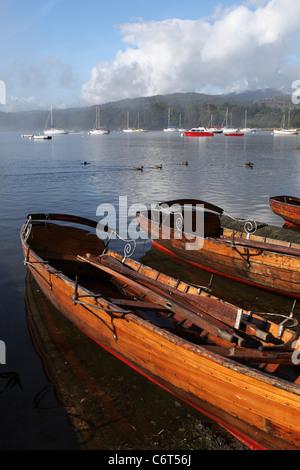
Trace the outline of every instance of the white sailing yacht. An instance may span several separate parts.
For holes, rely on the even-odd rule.
[[[148,132],[148,131],[139,127],[140,126],[139,121],[139,112],[137,115],[137,128],[135,128],[134,127],[133,132],[138,133]]]
[[[181,121],[181,114],[179,114],[179,120],[178,131],[180,132],[184,132],[188,129],[182,128]]]
[[[239,129],[242,131],[240,132],[248,133],[246,132],[251,133],[255,133],[256,131],[256,129],[255,128],[251,128],[247,127],[247,110],[245,110],[245,127],[243,129]]]
[[[232,114],[230,114],[230,119],[229,118],[228,108],[227,107],[225,118],[224,117],[225,122],[225,126],[224,127],[224,122],[223,120],[222,127],[223,133],[226,135],[236,133],[240,130],[237,128],[232,127]],[[230,124],[229,121],[229,119],[230,120]]]
[[[122,132],[128,132],[126,133],[134,132],[134,128],[130,128],[129,125],[129,112],[127,112],[127,128],[122,130],[124,131]]]
[[[175,126],[171,126],[170,123],[170,108],[168,108],[168,127],[164,129],[163,128],[164,132],[178,132],[178,128]]]
[[[53,109],[51,105],[51,109],[47,119],[46,125],[44,130],[44,134],[49,135],[53,135],[68,134],[68,130],[67,132],[66,130],[54,127],[53,120]],[[50,118],[50,128],[46,127],[48,126],[49,116]]]
[[[273,132],[274,135],[297,135],[298,133],[298,129],[294,128],[289,128],[291,127],[286,128],[285,125],[285,110],[286,96],[284,99],[283,109],[283,113],[281,127],[280,129],[274,129]],[[290,112],[289,115],[289,121],[288,126],[290,123]]]
[[[123,132],[132,133],[142,133],[147,132],[149,131],[140,128],[139,125],[139,112],[137,115],[137,128],[135,127],[129,127],[129,112],[127,112],[127,129],[123,129]]]
[[[89,133],[89,134],[96,135],[102,135],[109,134],[110,132],[109,130],[101,127],[100,124],[100,114],[98,110],[98,106],[96,106],[96,116],[95,125],[94,129],[90,130]],[[98,122],[99,119],[99,124]]]

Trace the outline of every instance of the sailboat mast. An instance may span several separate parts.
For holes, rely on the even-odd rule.
[[[286,95],[284,98],[283,110],[282,121],[282,127],[286,126],[285,125],[285,109],[286,99]]]

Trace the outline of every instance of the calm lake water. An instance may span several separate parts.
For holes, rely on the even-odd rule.
[[[21,137],[20,132],[0,132],[0,185],[1,225],[0,292],[1,296],[0,339],[6,345],[6,364],[0,364],[0,449],[7,449],[214,449],[239,448],[237,442],[194,410],[175,399],[109,355],[65,321],[43,297],[24,266],[19,237],[21,226],[30,212],[52,212],[69,213],[100,220],[95,214],[100,204],[113,204],[118,210],[119,196],[127,197],[127,204],[146,204],[178,198],[192,198],[206,200],[221,207],[233,217],[254,219],[281,226],[283,221],[269,210],[268,197],[283,194],[300,196],[300,141],[294,136],[282,137],[263,131],[237,138],[216,135],[212,138],[186,138],[177,133],[151,132],[140,134],[112,133],[104,136],[73,134],[58,136],[48,141],[36,141]],[[292,301],[253,289],[245,290],[223,280],[216,280],[216,293],[245,304],[252,302],[262,309],[285,309],[288,314]],[[166,260],[153,249],[148,241],[140,240],[134,255],[171,272],[176,277],[187,276],[183,262],[167,268]],[[254,162],[254,169],[243,168],[244,162]],[[134,172],[131,168],[143,165],[144,172]],[[155,164],[163,164],[163,170],[152,169]],[[182,161],[188,161],[188,166],[181,166]],[[203,283],[209,279],[203,273]],[[82,167],[83,160],[90,163]]]

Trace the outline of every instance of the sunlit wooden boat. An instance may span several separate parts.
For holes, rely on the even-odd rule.
[[[245,232],[243,225],[248,223],[244,220],[242,226],[239,230],[224,227],[222,220],[223,209],[202,201],[192,200],[175,200],[157,205],[149,210],[137,213],[137,220],[143,230],[150,235],[153,245],[166,252],[177,256],[203,269],[238,281],[297,298],[300,298],[300,235],[287,230],[285,232],[286,241],[271,238],[277,236],[269,225],[265,230],[258,230],[254,233]],[[191,226],[195,227],[197,218],[203,209],[204,206],[204,229],[198,233],[184,225],[184,217],[191,218]],[[252,224],[255,230],[255,223],[249,220]],[[263,231],[266,235],[260,235]]]
[[[21,230],[21,240],[25,264],[30,270],[43,292],[56,308],[88,336],[108,351],[159,385],[217,421],[253,449],[300,449],[300,370],[297,363],[299,335],[286,328],[288,317],[278,325],[259,316],[218,299],[204,288],[190,285],[182,281],[174,279],[147,266],[110,250],[95,234],[96,222],[78,217],[54,214],[36,214],[28,217]]]
[[[139,446],[141,438],[147,443],[147,437],[151,440],[150,432],[142,437],[135,430],[143,419],[143,415],[133,418],[133,414],[137,412],[137,404],[134,396],[130,397],[127,388],[132,391],[130,384],[122,384],[122,391],[126,397],[122,406],[115,400],[116,394],[120,393],[117,383],[114,379],[120,372],[120,367],[116,361],[107,361],[105,351],[98,351],[97,359],[100,364],[95,365],[94,361],[97,345],[92,343],[87,337],[76,332],[76,326],[69,322],[51,303],[46,301],[44,295],[29,270],[26,275],[25,301],[27,325],[33,347],[43,363],[43,369],[50,383],[55,389],[55,395],[68,414],[69,422],[77,435],[78,448],[85,450],[103,450],[115,448],[122,442],[129,442],[134,446]],[[36,394],[33,400],[33,404],[35,411],[45,410],[45,388]],[[56,442],[65,445],[65,437],[68,443],[68,436],[61,436],[62,430]],[[145,385],[144,381],[134,381],[140,394],[141,388]],[[146,407],[146,403],[141,408],[138,404],[142,414]],[[70,437],[72,446],[74,438]],[[141,426],[144,432],[146,428]]]
[[[273,212],[283,218],[287,224],[290,224],[297,227],[300,227],[300,198],[288,196],[284,195],[279,196],[271,197],[269,199],[270,206]]]
[[[85,335],[76,330],[76,326],[66,319],[46,298],[28,269],[25,282],[25,301],[27,325],[33,347],[43,363],[43,369],[51,385],[55,390],[55,395],[68,414],[69,423],[77,435],[75,439],[82,450],[109,450],[119,448],[122,442],[122,449],[156,449],[159,437],[159,449],[167,449],[170,444],[177,450],[199,450],[199,444],[203,438],[207,438],[206,450],[220,449],[220,435],[226,438],[225,449],[244,449],[243,443],[239,443],[211,423],[207,426],[207,419],[183,404],[178,408],[176,398],[141,375],[132,373],[132,369],[117,358],[109,357],[109,353],[92,341]],[[43,413],[46,405],[49,411],[48,397],[43,386],[33,399],[34,410]],[[66,428],[67,435],[62,437],[62,429],[56,442],[65,446],[65,441],[70,438],[71,449],[74,441],[73,432],[69,433]],[[205,423],[203,430],[199,432],[199,422],[202,418]],[[180,417],[180,426],[175,425]],[[7,375],[6,381],[13,379]],[[149,408],[149,397],[151,397],[151,405]],[[151,419],[144,418],[147,414]]]

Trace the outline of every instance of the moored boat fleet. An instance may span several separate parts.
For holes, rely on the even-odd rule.
[[[136,213],[136,219],[140,229],[146,232],[154,245],[162,251],[200,269],[233,279],[238,283],[254,285],[266,291],[273,291],[292,299],[293,306],[290,312],[280,312],[278,321],[271,321],[268,313],[258,313],[246,310],[214,295],[212,285],[206,286],[193,285],[170,276],[130,257],[126,246],[121,254],[109,249],[111,235],[106,243],[100,238],[98,222],[73,215],[59,214],[29,214],[21,229],[21,241],[25,263],[43,292],[57,309],[95,342],[143,375],[216,421],[253,449],[300,449],[300,346],[298,324],[295,314],[296,300],[300,298],[300,230],[282,229],[253,221],[232,219],[223,209],[205,201],[184,199],[161,202],[148,210]],[[286,196],[270,198],[271,209],[273,200],[299,208],[299,200]],[[116,231],[106,227],[112,236]]]
[[[181,127],[181,114],[179,120],[179,126],[171,125],[171,109],[168,107],[168,126],[162,130],[167,133],[175,133],[180,132],[182,136],[191,137],[212,137],[217,134],[222,134],[229,137],[242,137],[246,134],[254,134],[260,129],[247,127],[247,110],[245,113],[245,125],[242,129],[234,127],[232,124],[232,115],[227,111],[223,122],[221,126],[216,126],[212,124],[212,116],[207,126],[198,125],[189,129],[185,129]],[[53,136],[65,135],[66,133],[75,134],[79,131],[68,131],[54,125],[53,116],[53,109],[51,108],[46,124],[43,135],[39,134],[24,134],[21,136],[36,140],[51,140]],[[87,133],[90,135],[105,135],[110,134],[110,130],[100,125],[100,114],[99,107],[95,106],[96,112],[95,126]],[[279,135],[283,136],[294,135],[298,135],[299,128],[286,127],[284,116],[280,127],[281,128],[272,130],[273,135]],[[146,133],[149,131],[139,127],[139,113],[137,113],[137,118],[132,128],[129,124],[130,118],[128,110],[127,115],[127,127],[123,129],[123,133],[132,133],[139,134]],[[48,124],[50,118],[50,126]]]

